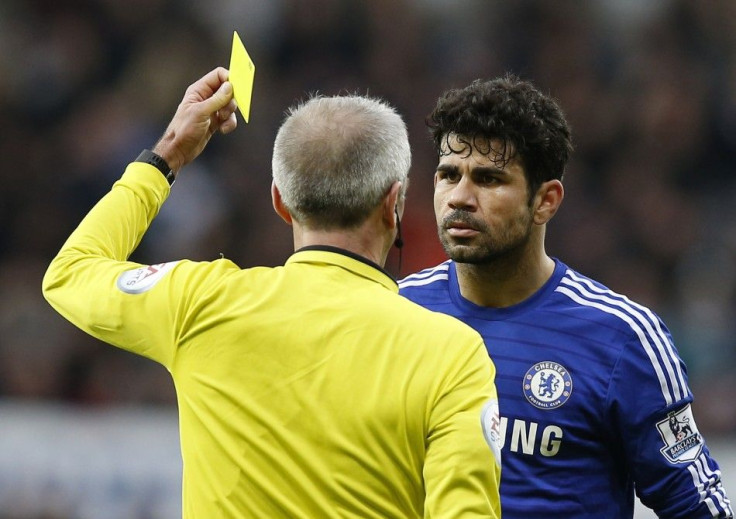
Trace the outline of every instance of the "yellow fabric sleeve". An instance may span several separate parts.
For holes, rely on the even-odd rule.
[[[49,266],[43,280],[43,293],[48,302],[64,317],[90,335],[121,348],[150,358],[170,369],[175,351],[177,325],[184,319],[184,303],[198,287],[207,287],[190,278],[204,276],[219,270],[214,261],[210,269],[193,269],[195,263],[186,261],[149,266],[127,261],[169,195],[169,185],[159,171],[149,164],[133,162],[108,193],[94,206],[67,240]],[[149,288],[138,292],[122,290],[118,282],[125,279],[145,278],[148,274],[149,287],[141,280],[135,286]],[[228,262],[225,268],[236,267]],[[172,274],[173,269],[178,271],[177,277]]]

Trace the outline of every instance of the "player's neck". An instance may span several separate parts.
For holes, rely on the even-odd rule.
[[[509,257],[501,258],[485,264],[456,264],[459,285],[462,296],[476,305],[495,308],[509,307],[521,303],[535,293],[547,282],[554,272],[555,262],[542,250],[535,254],[526,254],[521,257]]]

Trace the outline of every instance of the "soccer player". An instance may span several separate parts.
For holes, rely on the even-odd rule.
[[[398,295],[397,282],[381,268],[396,237],[411,159],[406,127],[396,111],[381,100],[360,96],[314,97],[289,111],[274,144],[272,197],[275,211],[292,226],[296,251],[282,267],[241,269],[228,259],[203,262],[181,260],[146,266],[126,261],[164,202],[176,175],[202,152],[213,133],[234,131],[236,106],[226,68],[217,68],[190,86],[159,143],[138,157],[71,235],[49,267],[42,284],[45,297],[67,319],[96,338],[158,362],[171,373],[177,393],[183,466],[183,515],[187,518],[340,518],[500,517],[498,490],[500,463],[496,438],[498,419],[493,367],[478,332],[451,317],[436,315]]]
[[[685,367],[663,322],[649,309],[580,274],[545,252],[545,228],[563,202],[562,174],[572,149],[570,129],[558,104],[529,83],[510,75],[444,92],[427,120],[439,155],[434,181],[434,204],[439,237],[450,260],[400,280],[400,293],[430,309],[457,317],[480,332],[497,369],[497,384],[501,414],[502,466],[501,500],[504,518],[631,519],[636,495],[662,518],[732,517],[732,508],[722,486],[720,468],[711,455],[693,417]]]

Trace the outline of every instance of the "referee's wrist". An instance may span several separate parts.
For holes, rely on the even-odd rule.
[[[164,158],[158,154],[148,149],[144,149],[135,160],[135,162],[140,162],[149,164],[157,168],[165,178],[170,186],[174,183],[176,176],[175,172]]]

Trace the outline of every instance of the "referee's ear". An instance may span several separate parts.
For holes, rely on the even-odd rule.
[[[384,198],[382,209],[382,217],[388,229],[393,229],[400,225],[399,221],[404,211],[404,201],[401,196],[401,182],[397,180],[392,185],[389,191]]]
[[[287,224],[292,225],[293,221],[292,217],[289,211],[284,204],[281,196],[280,192],[274,182],[272,182],[271,190],[272,202],[275,211]]]

